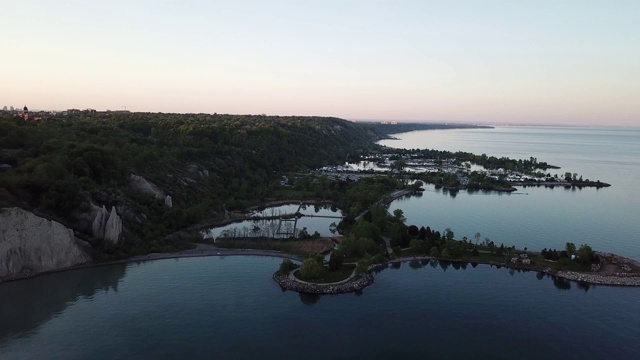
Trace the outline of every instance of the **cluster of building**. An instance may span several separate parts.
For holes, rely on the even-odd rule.
[[[372,155],[368,158],[356,163],[347,163],[343,165],[331,166],[323,167],[317,170],[327,175],[337,178],[348,176],[352,176],[356,173],[398,172],[413,173],[422,173],[441,172],[455,174],[458,181],[461,186],[467,186],[469,183],[469,174],[473,171],[484,174],[488,177],[497,180],[501,178],[511,183],[541,182],[545,180],[534,176],[511,170],[499,169],[486,169],[479,165],[463,164],[463,166],[457,165],[455,159],[422,159],[419,154],[411,154],[393,155],[381,153]],[[564,183],[564,179],[558,178],[553,180],[558,183]],[[396,164],[399,161],[403,162],[401,167]]]
[[[37,111],[30,111],[26,105],[22,108],[11,106],[4,106],[0,111],[0,115],[11,115],[22,118],[26,121],[43,121],[49,117],[61,115],[66,116],[70,115],[93,114],[97,112],[97,110],[88,108],[83,110],[79,109],[69,109],[61,111],[45,111],[41,110]],[[107,110],[107,112],[119,113],[120,112],[130,112],[127,110],[111,111]]]
[[[26,121],[41,121],[45,112],[40,111],[36,112],[30,112],[26,104],[22,109],[18,108],[4,106],[1,113],[5,114],[9,114],[15,116],[23,118]]]

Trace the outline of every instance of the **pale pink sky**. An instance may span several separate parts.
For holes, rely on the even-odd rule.
[[[141,1],[132,2],[20,0],[4,3],[0,19],[3,53],[0,71],[0,105],[50,109],[87,108],[161,112],[187,112],[335,116],[350,119],[376,119],[529,124],[640,125],[640,1],[565,1],[322,1]]]

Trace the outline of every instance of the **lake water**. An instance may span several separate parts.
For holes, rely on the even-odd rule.
[[[445,263],[413,262],[375,274],[375,283],[359,294],[316,297],[283,291],[270,279],[281,260],[273,257],[176,258],[135,264],[106,266],[46,275],[31,279],[0,284],[0,359],[114,359],[201,358],[240,359],[302,357],[311,359],[468,358],[491,359],[591,358],[637,359],[640,352],[640,289],[586,285],[554,279],[531,272],[516,272],[484,265],[463,267]],[[493,130],[453,130],[403,134],[395,146],[461,150],[491,155],[527,158],[533,156],[590,178],[612,183],[611,188],[574,190],[527,188],[510,195],[459,192],[455,197],[429,188],[422,197],[399,200],[391,205],[401,207],[411,222],[441,230],[448,226],[459,236],[471,237],[477,231],[497,242],[535,248],[563,245],[567,241],[590,244],[595,248],[640,258],[638,247],[639,192],[632,187],[640,174],[640,135],[637,130],[533,128],[500,128]]]
[[[599,179],[612,185],[608,188],[587,188],[579,189],[520,187],[516,193],[506,194],[461,191],[453,195],[428,186],[422,197],[399,199],[391,204],[390,211],[400,207],[411,224],[429,226],[441,232],[448,226],[459,239],[465,236],[472,240],[476,231],[498,244],[502,243],[537,250],[547,247],[562,248],[566,242],[573,242],[578,246],[586,242],[596,250],[616,253],[640,260],[640,191],[637,184],[640,179],[640,129],[619,129],[536,127],[499,127],[495,129],[475,129],[422,131],[395,135],[401,140],[387,140],[380,142],[387,146],[407,148],[429,148],[452,151],[458,150],[498,157],[505,156],[518,159],[536,158],[561,167],[557,173],[576,172],[592,180]]]
[[[191,359],[266,359],[302,356],[307,359],[359,359],[422,358],[427,354],[434,358],[494,358],[498,359],[583,358],[635,359],[640,349],[640,316],[639,289],[608,287],[580,287],[575,283],[558,283],[549,278],[481,265],[458,270],[447,264],[405,263],[398,269],[387,269],[377,274],[375,282],[361,294],[315,297],[282,291],[270,278],[281,259],[261,257],[210,257],[161,260],[137,264],[110,266],[47,275],[37,278],[0,285],[3,300],[2,315],[2,326],[0,352],[2,359]]]
[[[232,223],[223,226],[211,228],[203,232],[204,237],[208,239],[215,239],[221,236],[226,237],[289,237],[289,235],[278,235],[285,232],[297,234],[304,228],[310,236],[317,232],[324,237],[339,236],[332,224],[337,225],[341,220],[343,216],[342,212],[338,209],[329,205],[309,205],[289,204],[278,206],[270,207],[250,213],[251,216],[270,217],[295,214],[298,211],[302,216],[295,221],[283,221],[282,223],[277,219],[246,220]]]

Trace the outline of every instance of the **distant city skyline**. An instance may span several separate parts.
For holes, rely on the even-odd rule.
[[[351,120],[380,120],[520,124],[640,126],[640,1],[397,1],[183,1],[143,1],[127,2],[22,0],[3,3],[0,25],[6,50],[0,75],[0,102],[20,109],[26,104],[30,109],[63,110],[67,108],[156,112],[334,116]]]

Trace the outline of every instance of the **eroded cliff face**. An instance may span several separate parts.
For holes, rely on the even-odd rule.
[[[165,194],[158,186],[147,180],[144,177],[132,174],[129,179],[129,186],[134,190],[146,194],[150,195],[157,199],[161,199],[165,198]]]
[[[118,243],[122,230],[122,221],[116,211],[116,207],[112,207],[110,214],[103,204],[102,208],[94,207],[95,216],[92,225],[92,233],[94,238],[107,241],[114,244]]]
[[[18,208],[2,208],[0,212],[0,281],[35,275],[42,272],[66,268],[71,266],[89,261],[91,257],[78,245],[79,241],[75,237],[72,230],[57,222],[39,217],[28,211]]]

